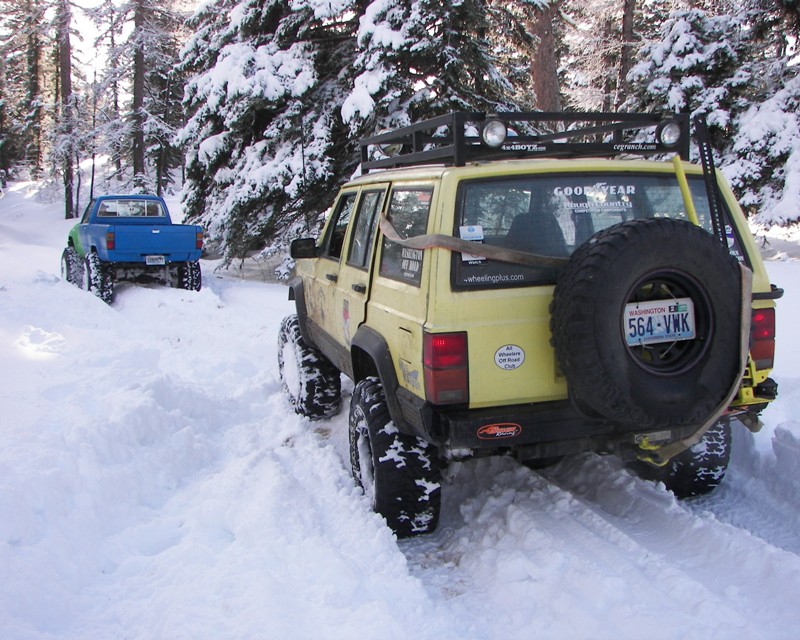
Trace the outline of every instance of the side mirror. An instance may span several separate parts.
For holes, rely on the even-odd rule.
[[[293,259],[313,258],[316,257],[316,240],[313,238],[301,238],[299,239],[293,240],[290,246],[290,254]]]

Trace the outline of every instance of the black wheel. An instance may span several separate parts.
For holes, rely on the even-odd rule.
[[[396,535],[401,538],[432,532],[437,526],[441,503],[441,464],[436,447],[418,438],[400,433],[391,421],[382,386],[377,378],[370,377],[356,384],[351,401],[349,424],[350,454],[353,477],[371,501],[373,510],[382,515]]]
[[[202,283],[202,275],[200,265],[198,261],[188,261],[180,266],[178,270],[178,283],[180,288],[188,290],[200,291]]]
[[[730,422],[721,420],[707,431],[699,443],[674,457],[664,467],[658,467],[639,461],[630,464],[629,468],[639,476],[647,480],[660,481],[680,499],[707,494],[714,490],[722,481],[728,466],[730,458],[731,435]]]
[[[739,373],[740,335],[740,274],[737,262],[711,234],[687,222],[661,218],[629,221],[604,230],[578,249],[557,282],[551,309],[551,328],[557,361],[567,380],[571,394],[578,404],[616,422],[639,425],[644,428],[701,424],[723,402]],[[654,329],[635,316],[640,310],[659,314],[649,318],[660,327],[679,321],[681,332],[689,327],[687,317],[694,316],[694,338],[688,332],[668,341],[666,332],[650,344],[636,332],[646,334]]]
[[[80,286],[83,278],[83,266],[80,257],[73,247],[68,247],[62,252],[61,263],[61,276],[63,280],[76,286]]]
[[[306,343],[301,335],[299,321],[296,315],[285,317],[279,330],[278,345],[278,359],[279,371],[285,393],[296,412],[311,419],[322,419],[330,417],[337,413],[341,400],[341,382],[340,373],[330,361],[320,352]]]
[[[90,252],[86,257],[83,271],[82,288],[93,293],[99,298],[110,305],[113,295],[113,281],[110,269],[101,261],[96,253]]]

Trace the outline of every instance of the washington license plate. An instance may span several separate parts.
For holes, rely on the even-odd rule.
[[[145,255],[145,261],[146,265],[150,266],[165,265],[165,257],[162,255]]]
[[[679,298],[666,300],[631,303],[627,304],[623,316],[623,328],[628,346],[642,345],[694,339],[696,335],[694,308],[691,298]]]

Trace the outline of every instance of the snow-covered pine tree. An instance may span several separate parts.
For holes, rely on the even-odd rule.
[[[49,23],[45,18],[45,3],[41,0],[0,0],[0,55],[3,59],[4,83],[2,96],[4,111],[2,160],[6,169],[18,163],[26,165],[36,177],[40,176],[44,168],[46,103],[48,95],[44,87],[44,76],[46,64],[45,50],[49,40]]]
[[[104,49],[106,64],[94,86],[97,124],[94,134],[94,145],[99,153],[106,153],[111,160],[111,172],[106,177],[106,188],[161,193],[174,181],[173,171],[183,163],[182,151],[175,144],[177,130],[183,125],[182,97],[184,80],[176,75],[180,44],[184,36],[185,16],[175,8],[177,0],[130,0],[121,4],[106,0],[87,12],[98,27],[98,36],[94,46]]]
[[[752,70],[751,103],[736,117],[732,141],[723,158],[724,170],[747,212],[759,223],[766,226],[791,224],[800,221],[800,144],[800,79],[797,68],[792,59],[797,53],[796,46],[800,22],[800,9],[795,2],[776,2],[765,0],[750,0],[744,4],[748,12],[748,33],[751,46],[749,65]]]
[[[161,193],[165,185],[171,183],[170,170],[180,165],[180,157],[171,142],[182,123],[180,104],[181,92],[175,80],[174,68],[178,61],[179,49],[175,36],[182,22],[174,10],[172,0],[130,0],[127,10],[128,19],[133,22],[133,30],[126,42],[129,58],[132,62],[131,74],[132,92],[131,110],[128,115],[132,156],[133,184],[134,190]]]
[[[93,90],[94,128],[92,145],[97,154],[106,154],[110,160],[110,170],[105,177],[107,183],[106,188],[114,192],[123,187],[108,182],[120,183],[124,182],[123,158],[130,149],[128,126],[121,115],[122,87],[127,74],[124,62],[124,50],[122,46],[125,17],[118,9],[113,0],[104,0],[99,5],[86,11],[97,27],[97,35],[94,46],[105,51],[106,64],[94,82]]]
[[[79,144],[76,122],[77,110],[77,95],[73,93],[72,78],[72,53],[71,42],[72,20],[71,7],[68,0],[56,0],[54,23],[56,35],[57,59],[58,102],[59,107],[56,113],[56,138],[53,151],[56,166],[62,177],[64,188],[65,218],[77,217],[74,207],[75,203],[75,168],[77,164]]]
[[[482,0],[375,0],[367,5],[361,18],[358,34],[359,51],[353,67],[352,89],[343,104],[342,113],[355,137],[453,111],[464,110],[492,111],[519,108],[513,99],[516,91],[499,64],[500,45],[496,50],[492,43],[492,25],[489,20],[489,6]],[[509,11],[501,15],[510,23],[516,15]],[[506,24],[505,37],[513,30],[514,26]],[[507,47],[503,53],[507,59],[509,55]]]
[[[628,75],[631,95],[623,107],[628,111],[706,113],[715,148],[721,150],[729,138],[731,122],[744,108],[750,95],[753,80],[751,71],[747,64],[748,46],[743,30],[745,23],[743,16],[727,14],[711,15],[702,9],[674,10],[663,24],[655,40],[647,44],[639,51],[638,61]]]
[[[190,74],[184,103],[190,119],[180,135],[189,150],[184,202],[187,214],[205,224],[212,244],[221,246],[228,262],[259,249],[269,249],[291,224],[301,223],[307,227],[329,204],[338,182],[355,168],[355,149],[343,126],[339,110],[346,86],[344,72],[354,59],[355,8],[350,1],[306,0],[289,3],[282,0],[244,0],[237,2],[218,0],[203,7],[193,20],[197,33],[183,51],[183,65]]]
[[[728,178],[746,212],[765,225],[792,223],[800,220],[800,184],[795,178],[800,167],[800,80],[795,66],[790,63],[790,46],[797,27],[797,13],[785,4],[755,0],[743,4],[715,3],[728,13],[713,14],[699,9],[673,11],[653,41],[641,50],[639,60],[628,77],[633,93],[625,106],[626,110],[703,112],[707,114],[718,163]]]

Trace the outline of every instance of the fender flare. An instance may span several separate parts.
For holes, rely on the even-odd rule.
[[[301,277],[296,276],[291,278],[288,284],[289,288],[288,299],[295,302],[296,313],[298,317],[301,335],[304,341],[308,344],[314,344],[307,326],[307,320],[308,316],[303,282]]]
[[[399,387],[399,383],[391,354],[386,339],[373,329],[362,325],[357,331],[351,343],[351,355],[353,362],[353,378],[356,382],[370,375],[377,375],[383,386],[388,409],[393,422],[404,432],[408,430],[402,427],[405,423],[397,392]]]

